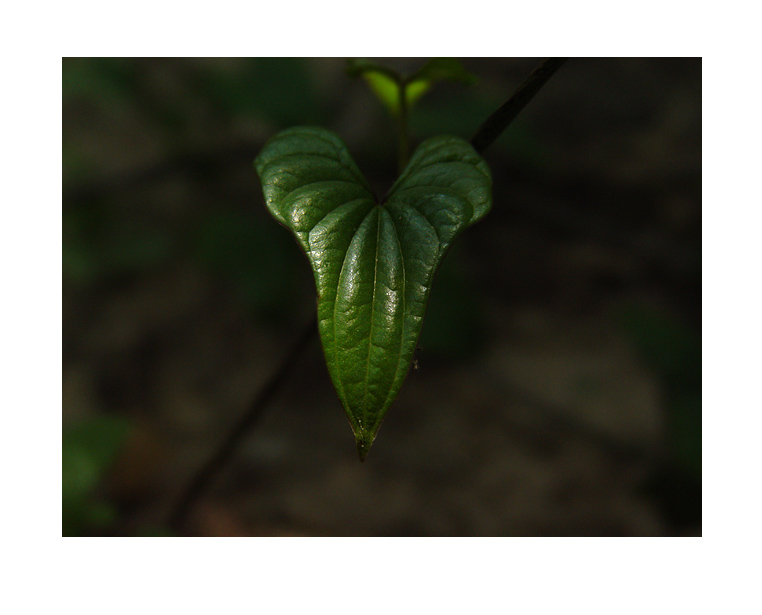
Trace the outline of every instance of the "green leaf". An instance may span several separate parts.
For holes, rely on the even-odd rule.
[[[319,329],[330,376],[352,426],[361,460],[367,454],[385,414],[396,397],[408,371],[419,336],[434,274],[452,241],[464,229],[484,216],[491,208],[491,179],[488,166],[466,141],[452,136],[435,137],[422,143],[384,201],[378,203],[340,138],[331,132],[320,128],[292,128],[277,135],[266,145],[255,161],[268,209],[277,220],[291,230],[310,261],[317,285]]]
[[[347,74],[353,77],[362,77],[379,99],[393,115],[398,115],[400,110],[400,90],[403,80],[401,75],[389,68],[374,63],[362,58],[351,58],[347,60],[346,70]]]
[[[350,58],[347,63],[347,73],[351,76],[364,78],[372,90],[393,115],[398,115],[400,111],[400,88],[404,88],[407,108],[411,110],[414,105],[431,87],[435,83],[443,81],[460,82],[470,84],[476,81],[476,77],[466,71],[460,62],[454,58],[433,58],[408,78],[389,68],[382,66],[361,58]]]
[[[365,72],[364,77],[371,89],[393,115],[398,115],[400,111],[400,91],[401,85],[384,73],[376,72]]]
[[[472,74],[468,72],[458,60],[454,58],[432,58],[420,69],[408,78],[408,83],[423,82],[433,83],[443,81],[461,82],[467,84],[472,84],[476,81],[476,77]]]
[[[100,503],[93,499],[93,491],[116,459],[130,431],[130,424],[120,417],[106,416],[97,416],[65,428],[62,437],[62,512],[63,534],[68,536],[88,534],[96,524],[107,524],[116,512],[108,504]]]
[[[414,105],[435,83],[445,81],[473,84],[477,79],[474,75],[468,73],[459,61],[454,58],[433,58],[406,80],[406,100],[408,108],[412,109]]]

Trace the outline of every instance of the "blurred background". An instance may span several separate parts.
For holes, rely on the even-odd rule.
[[[170,536],[701,536],[701,59],[573,59],[566,63],[484,156],[494,173],[493,211],[458,240],[438,273],[414,368],[388,414],[365,464],[358,461],[351,429],[330,382],[315,335],[259,420],[188,515],[184,527],[169,527],[170,507],[275,371],[315,310],[314,285],[308,263],[287,231],[268,216],[252,161],[268,138],[291,125],[318,124],[338,132],[378,194],[396,178],[396,142],[392,119],[364,82],[346,75],[345,59],[63,59],[63,535]],[[465,58],[461,61],[477,82],[437,84],[419,101],[410,120],[414,144],[437,133],[470,137],[542,60]],[[411,73],[426,60],[392,58],[374,61]]]

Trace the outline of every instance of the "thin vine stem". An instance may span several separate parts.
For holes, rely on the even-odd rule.
[[[398,83],[399,99],[399,115],[397,119],[398,125],[398,173],[402,173],[409,161],[409,120],[408,115],[409,111],[407,103],[407,83],[403,80]]]
[[[248,409],[231,429],[227,436],[204,464],[197,470],[181,493],[170,513],[169,522],[170,527],[180,534],[183,530],[189,513],[197,501],[209,487],[215,478],[230,459],[242,440],[257,423],[266,407],[272,399],[314,336],[317,329],[317,319],[316,314],[305,327],[301,330],[292,346],[277,369],[271,375],[257,395],[252,401]]]
[[[491,115],[487,119],[479,128],[471,139],[471,144],[478,153],[482,153],[505,131],[515,118],[563,64],[569,58],[549,58],[531,73],[509,100]]]

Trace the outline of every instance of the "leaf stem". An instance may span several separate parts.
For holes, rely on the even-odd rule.
[[[181,494],[171,512],[169,519],[169,526],[178,533],[182,533],[189,512],[233,454],[241,441],[260,418],[264,410],[285,379],[316,332],[317,317],[315,315],[301,331],[280,365],[271,375],[243,415],[207,462],[196,471]]]
[[[399,114],[397,119],[398,127],[398,171],[400,175],[407,165],[409,160],[409,132],[407,94],[407,82],[403,79],[398,80],[399,104]]]
[[[569,58],[549,58],[536,68],[507,102],[491,115],[487,119],[479,128],[471,140],[471,144],[478,153],[483,153],[505,130],[520,112],[539,91],[543,86],[563,64]]]

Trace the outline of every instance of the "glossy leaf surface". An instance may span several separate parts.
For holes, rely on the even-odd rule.
[[[455,137],[436,137],[423,142],[414,153],[410,162],[383,202],[378,203],[342,141],[333,132],[312,127],[288,129],[270,140],[255,161],[269,211],[281,223],[291,230],[311,263],[317,287],[319,329],[329,373],[353,429],[361,459],[367,454],[386,412],[398,394],[413,357],[435,271],[453,240],[461,231],[484,216],[491,206],[491,180],[488,166],[466,141]]]

